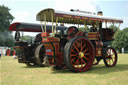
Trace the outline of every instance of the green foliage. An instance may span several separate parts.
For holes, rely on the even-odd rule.
[[[124,35],[122,31],[120,30],[116,32],[114,38],[116,39],[112,42],[112,46],[117,50],[120,52],[121,52],[121,48],[122,48],[124,44],[123,39]]]
[[[3,4],[2,7],[0,4],[0,30],[1,32],[6,31],[7,31],[10,24],[14,18],[9,12],[10,10],[7,6],[6,8]]]
[[[127,52],[128,50],[128,27],[123,29],[124,37],[124,48]]]
[[[112,47],[113,47],[120,52],[121,52],[121,49],[124,48],[126,52],[127,50],[128,52],[128,28],[122,29],[124,30],[119,30],[119,28],[115,26],[110,26],[110,28],[114,29],[115,33],[114,37],[114,41],[112,43]]]
[[[115,26],[116,25],[112,25],[108,28],[114,29],[112,30],[115,32],[119,31],[119,27]]]
[[[89,32],[89,28],[87,26],[86,29],[84,27],[80,27],[79,30],[85,32]]]
[[[9,33],[11,32],[6,31],[4,32],[0,32],[0,46],[6,46],[10,47],[14,45],[14,43],[13,36]]]
[[[23,41],[25,41],[29,43],[32,43],[34,39],[34,37],[27,35],[25,36],[23,36]]]
[[[9,8],[4,6],[5,5],[0,5],[0,46],[8,46],[9,47],[14,45],[13,36],[12,36],[10,31],[8,31],[8,28],[10,24],[14,18],[9,12],[11,10]]]

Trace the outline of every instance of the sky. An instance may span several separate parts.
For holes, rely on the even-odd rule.
[[[122,29],[126,27],[128,27],[128,10],[127,12],[128,6],[128,0],[0,0],[0,5],[4,5],[10,8],[11,9],[10,12],[15,18],[13,21],[14,22],[23,22],[38,23],[38,21],[36,21],[36,14],[40,11],[46,8],[51,8],[62,11],[69,11],[71,9],[77,9],[86,11],[95,12],[99,11],[103,11],[103,15],[106,16],[117,17],[123,19],[123,23],[124,21],[123,25],[122,23],[120,29]]]

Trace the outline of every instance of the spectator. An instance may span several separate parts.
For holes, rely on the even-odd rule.
[[[13,49],[13,58],[16,59],[17,58],[15,49]]]

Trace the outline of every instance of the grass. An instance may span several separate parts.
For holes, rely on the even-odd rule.
[[[13,57],[5,56],[5,57],[3,56],[0,61],[0,71],[1,69],[0,76],[0,81],[1,85],[128,85],[128,54],[119,54],[118,62],[117,66],[111,68],[105,67],[104,63],[102,62],[100,62],[100,64],[96,66],[93,66],[89,71],[81,73],[73,73],[67,69],[63,70],[52,71],[51,72],[50,67],[32,67],[30,68],[28,67],[24,64],[19,64],[16,59],[11,58]]]

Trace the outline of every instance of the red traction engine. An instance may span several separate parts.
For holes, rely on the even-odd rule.
[[[110,47],[109,44],[114,38],[113,39],[114,32],[112,28],[107,27],[107,23],[120,23],[124,22],[120,19],[107,17],[102,17],[104,16],[90,14],[75,12],[67,12],[57,11],[53,9],[44,9],[37,14],[36,19],[41,22],[41,26],[39,27],[34,27],[29,26],[29,27],[33,32],[39,30],[41,30],[37,32],[41,32],[38,36],[37,40],[39,40],[40,41],[34,43],[34,44],[24,46],[16,45],[18,46],[14,46],[22,52],[18,54],[25,54],[23,55],[19,55],[19,61],[23,63],[31,63],[34,65],[49,65],[53,67],[55,69],[62,69],[67,68],[73,72],[84,72],[90,69],[95,63],[96,66],[99,62],[99,61],[103,59],[106,66],[108,67],[112,67],[116,65],[117,61],[117,54],[114,48]],[[18,36],[19,34],[17,29],[16,34],[16,44],[26,43],[24,42],[19,40]],[[102,25],[105,22],[106,23],[106,27],[104,29]],[[46,25],[47,22],[51,22],[51,26]],[[19,31],[23,29],[28,31],[25,27],[24,25],[23,28],[18,30]],[[27,49],[26,51],[24,50]]]

